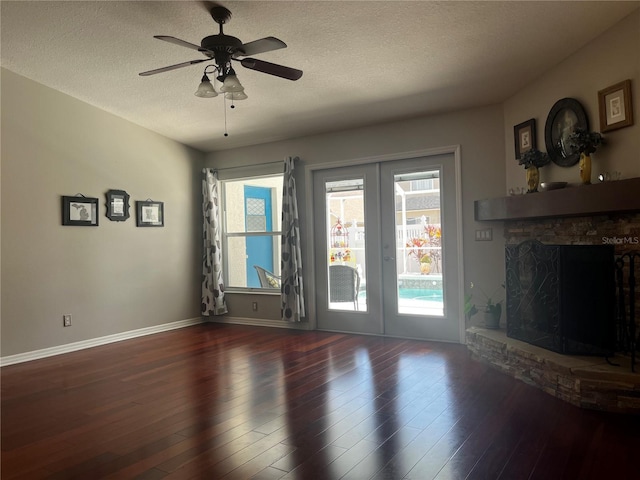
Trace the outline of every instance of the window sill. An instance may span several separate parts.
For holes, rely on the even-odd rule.
[[[225,294],[261,295],[272,296],[280,296],[282,292],[278,289],[252,288],[239,288],[230,288],[225,290]]]

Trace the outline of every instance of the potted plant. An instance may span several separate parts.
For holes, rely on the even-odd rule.
[[[440,249],[442,232],[441,227],[436,225],[424,225],[424,232],[418,237],[413,237],[409,239],[405,245],[408,257],[413,257],[420,267],[421,274],[429,274],[432,270],[437,273],[439,269]]]
[[[409,239],[405,246],[407,249],[407,255],[414,258],[420,265],[421,263],[421,258],[425,255],[424,251],[426,250],[427,244],[427,239],[420,237],[414,237]]]
[[[467,320],[470,320],[474,315],[480,311],[484,312],[485,328],[495,329],[499,328],[502,309],[502,300],[496,302],[492,299],[495,298],[495,293],[491,296],[487,296],[481,288],[478,289],[484,297],[484,302],[479,306],[472,302],[473,294],[467,294],[465,297],[464,313]],[[470,288],[474,289],[474,284],[470,283]],[[502,288],[504,288],[504,284],[502,284]]]
[[[528,188],[527,193],[537,192],[539,184],[539,171],[538,169],[546,165],[550,162],[550,158],[547,154],[536,149],[533,148],[523,153],[519,161],[519,165],[523,165],[526,170],[527,186]]]
[[[595,152],[598,146],[604,143],[602,135],[598,132],[588,132],[586,129],[576,128],[573,133],[569,135],[569,144],[574,152],[580,153],[580,160],[579,164],[580,172],[580,176],[583,184],[591,184],[591,159],[590,155]]]
[[[421,274],[425,275],[430,273],[431,269],[432,257],[428,254],[424,254],[420,259],[420,268]]]

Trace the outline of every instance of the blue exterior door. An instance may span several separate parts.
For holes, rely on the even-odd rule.
[[[272,188],[249,186],[245,185],[244,190],[245,216],[245,226],[246,232],[272,232]],[[273,236],[248,236],[246,240],[246,269],[247,287],[260,288],[260,282],[256,271],[252,266],[257,265],[273,273]]]

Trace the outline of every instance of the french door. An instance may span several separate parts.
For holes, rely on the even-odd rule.
[[[314,171],[313,175],[315,232],[316,312],[318,329],[459,342],[461,329],[459,282],[461,262],[456,182],[456,166],[453,153]]]

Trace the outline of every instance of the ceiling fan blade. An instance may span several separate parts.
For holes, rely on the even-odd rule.
[[[234,53],[234,57],[247,56],[263,53],[287,47],[286,43],[274,37],[266,37],[242,45],[238,51]]]
[[[152,70],[143,72],[138,75],[142,76],[148,76],[180,68],[200,63],[208,61],[211,61],[211,59],[207,58],[206,59],[202,59],[189,61],[181,63]]]
[[[258,71],[294,81],[302,77],[303,73],[301,70],[296,69],[272,63],[252,58],[247,58],[240,61],[241,64],[246,68]]]
[[[212,9],[213,8],[222,6],[219,3],[211,1],[203,0],[199,2],[199,3],[204,10],[208,13],[210,13]]]
[[[181,46],[200,51],[201,50],[201,46],[193,44],[177,38],[170,36],[161,35],[157,35],[153,37],[160,40],[161,40]]]

